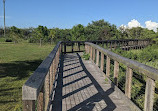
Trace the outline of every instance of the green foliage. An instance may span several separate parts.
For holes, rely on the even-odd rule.
[[[84,60],[89,60],[90,56],[89,54],[86,54],[85,51],[82,57]]]

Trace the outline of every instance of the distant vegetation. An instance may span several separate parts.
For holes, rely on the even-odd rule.
[[[48,42],[52,41],[56,43],[56,42],[60,41],[64,41],[85,40],[103,40],[122,39],[142,39],[149,38],[156,39],[157,36],[158,38],[158,33],[156,33],[152,30],[149,30],[145,28],[140,27],[129,29],[124,29],[123,27],[117,28],[116,25],[111,24],[103,20],[98,20],[100,21],[93,21],[86,26],[84,26],[80,24],[74,26],[70,29],[63,29],[55,28],[49,29],[45,26],[39,26],[36,28],[29,28],[21,29],[14,26],[6,28],[6,41],[22,42],[20,41],[25,40],[26,40],[31,43],[39,42],[41,38],[43,42]],[[3,28],[0,28],[0,35],[3,39]]]

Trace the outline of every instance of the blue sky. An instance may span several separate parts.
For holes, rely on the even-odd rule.
[[[63,28],[70,28],[75,25],[80,24],[84,25],[85,26],[92,21],[103,19],[109,22],[118,26],[122,24],[127,24],[133,19],[135,19],[139,21],[142,26],[145,26],[145,21],[149,21],[150,20],[154,22],[158,22],[158,0],[6,0],[6,25],[9,26],[16,26],[22,28],[32,27],[36,27],[40,25],[46,26],[50,28],[56,27]],[[3,0],[0,0],[0,27],[4,26],[3,25]]]

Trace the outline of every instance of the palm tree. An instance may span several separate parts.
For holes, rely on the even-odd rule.
[[[3,4],[4,8],[3,6],[4,10],[4,38],[5,36],[5,1],[7,0],[3,0]]]

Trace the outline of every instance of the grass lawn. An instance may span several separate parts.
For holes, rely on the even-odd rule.
[[[17,44],[0,44],[0,111],[18,111],[21,109],[22,105],[22,86],[29,77],[33,72],[39,65],[42,61],[51,51],[53,49],[54,45],[45,45],[41,47],[38,45],[26,43],[21,43]]]

